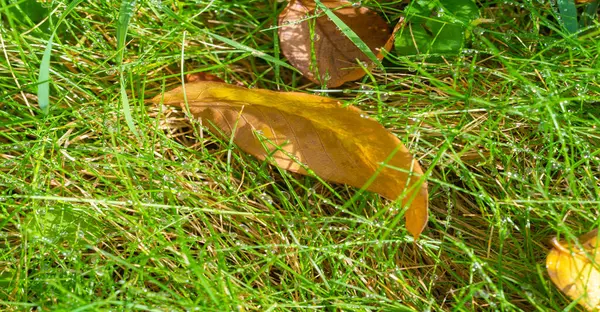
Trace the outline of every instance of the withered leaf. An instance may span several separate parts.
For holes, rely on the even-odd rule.
[[[598,239],[598,229],[579,237],[579,241],[582,248],[579,248],[576,244],[571,245],[561,242],[554,238],[552,242],[554,247],[549,254],[546,261],[547,270],[551,279],[558,288],[569,297],[591,311],[596,311],[600,310],[600,242]]]
[[[416,239],[426,225],[428,214],[428,196],[426,183],[420,181],[423,171],[399,140],[376,121],[368,118],[364,112],[352,106],[344,106],[335,99],[295,92],[279,92],[257,89],[248,89],[212,81],[197,81],[185,85],[185,93],[190,113],[211,123],[228,136],[233,135],[234,142],[243,150],[261,159],[268,159],[281,168],[302,174],[308,174],[306,167],[325,180],[346,184],[361,188],[378,172],[377,176],[367,189],[393,200],[402,197],[402,203],[409,206],[406,213],[407,229]],[[183,88],[179,87],[154,98],[152,102],[185,107]]]
[[[208,81],[225,82],[224,80],[212,74],[204,72],[198,72],[200,73],[187,74],[186,77],[186,82],[203,81]]]
[[[309,0],[291,0],[288,5],[279,16],[279,35],[282,52],[293,66],[297,68],[304,76],[316,83],[324,83],[328,87],[337,87],[348,81],[359,79],[365,75],[365,70],[358,64],[358,60],[368,69],[374,66],[370,59],[344,34],[340,31],[334,22],[322,12],[318,13],[316,2]],[[364,7],[353,7],[349,1],[331,0],[321,0],[322,4],[331,9],[346,25],[352,29],[380,60],[384,57],[384,53],[391,49],[394,39],[390,34],[388,25],[378,14]]]

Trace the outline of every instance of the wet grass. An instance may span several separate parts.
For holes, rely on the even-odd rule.
[[[431,220],[421,239],[415,244],[406,231],[397,205],[374,194],[365,194],[346,206],[357,190],[341,185],[325,185],[314,178],[295,175],[263,163],[204,131],[200,123],[173,109],[149,105],[148,98],[180,84],[184,75],[207,71],[231,83],[274,90],[323,92],[289,67],[279,52],[275,23],[284,3],[273,1],[212,1],[189,2],[153,1],[137,4],[101,2],[80,3],[59,25],[50,54],[48,116],[38,106],[39,71],[50,34],[69,3],[38,4],[24,13],[12,2],[0,1],[0,99],[0,307],[7,310],[184,310],[221,311],[318,309],[323,310],[561,310],[570,303],[549,281],[544,262],[552,236],[571,238],[598,227],[600,159],[598,46],[592,39],[579,39],[562,31],[549,4],[488,2],[481,9],[482,17],[494,20],[473,28],[468,48],[458,56],[436,63],[394,54],[384,61],[385,70],[327,93],[361,107],[398,135],[429,172]],[[395,21],[403,6],[398,2],[365,2]]]

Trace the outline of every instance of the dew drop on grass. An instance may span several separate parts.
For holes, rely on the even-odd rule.
[[[178,192],[176,196],[178,200],[182,201],[183,200],[187,199],[189,196],[189,194],[187,193],[182,192]]]
[[[474,297],[477,297],[485,299],[489,298],[489,293],[487,291],[483,290],[478,290],[474,295]]]
[[[150,4],[158,8],[162,8],[163,6],[162,0],[150,0]]]
[[[273,204],[273,200],[271,196],[265,193],[261,193],[259,196],[259,198],[263,201],[268,204]]]
[[[50,245],[55,243],[55,239],[50,237],[44,237],[46,236],[40,238],[41,242],[45,243]]]
[[[444,16],[445,14],[445,12],[443,8],[439,8],[437,12],[436,16],[440,18]]]
[[[472,272],[476,272],[481,271],[482,267],[482,266],[479,262],[475,261],[476,262],[473,262],[471,270]]]
[[[556,160],[552,160],[551,163],[551,167],[553,170],[557,170],[562,169],[562,165],[557,161]]]

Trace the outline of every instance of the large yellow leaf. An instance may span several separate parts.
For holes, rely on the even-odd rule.
[[[368,69],[373,67],[371,60],[343,33],[329,17],[322,13],[320,15],[316,13],[317,6],[314,0],[291,0],[288,5],[279,16],[279,35],[282,51],[291,64],[299,70],[306,77],[315,83],[323,83],[330,87],[337,87],[348,81],[356,80],[364,76],[367,72],[358,64],[359,60]],[[394,39],[385,20],[376,13],[365,7],[354,7],[351,2],[344,0],[321,0],[322,4],[328,8],[356,34],[380,60],[384,58],[384,53],[391,49]]]
[[[600,247],[598,237],[598,231],[596,230],[584,235],[579,238],[582,249],[574,245],[569,245],[554,239],[552,242],[554,246],[547,258],[546,264],[549,275],[551,279],[558,288],[569,297],[591,311],[596,311],[600,310]]]
[[[402,203],[410,206],[406,213],[407,228],[416,239],[426,225],[428,214],[428,199],[426,182],[419,183],[423,171],[399,140],[382,126],[357,108],[350,106],[345,107],[339,102],[330,98],[294,92],[279,92],[257,89],[249,89],[211,81],[198,81],[184,85],[190,113],[213,124],[227,135],[233,135],[234,142],[243,150],[261,159],[268,159],[281,168],[306,175],[308,167],[324,180],[347,184],[356,187],[362,187],[376,174],[375,180],[366,188],[390,199],[402,198]],[[184,96],[181,86],[154,98],[152,102],[185,107]],[[388,165],[382,166],[383,161]]]

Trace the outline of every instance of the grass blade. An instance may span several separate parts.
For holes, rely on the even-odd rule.
[[[579,23],[579,27],[582,28],[592,25],[593,25],[594,20],[597,15],[597,12],[600,2],[599,0],[596,0],[586,5],[584,11],[581,16],[581,18]]]
[[[299,71],[287,63],[264,52],[258,50],[237,42],[236,41],[212,32],[206,31],[205,33],[210,36],[219,40],[235,48],[248,52],[252,53],[253,56],[263,59],[276,65],[290,69],[297,72]]]
[[[117,36],[118,63],[121,64],[123,59],[126,38],[129,24],[134,10],[136,6],[136,0],[122,0],[118,20],[116,38]]]
[[[117,63],[119,64],[120,78],[120,92],[121,102],[123,106],[123,112],[126,123],[135,136],[139,137],[137,130],[132,118],[131,111],[125,86],[125,82],[123,74],[124,70],[122,65],[123,61],[128,26],[136,6],[136,0],[125,0],[121,2],[121,6],[119,14],[117,29],[117,50],[118,48]]]
[[[363,52],[377,67],[382,67],[381,63],[377,57],[363,40],[348,26],[332,11],[318,0],[315,1],[319,8],[325,12],[327,16],[331,19],[345,36]]]
[[[38,99],[38,103],[43,115],[47,115],[49,111],[49,79],[50,59],[53,41],[54,33],[53,33],[48,41],[41,61],[39,74],[38,79],[38,88],[37,93]]]
[[[43,115],[47,115],[49,111],[50,100],[49,99],[49,87],[50,77],[49,73],[50,69],[50,59],[53,41],[56,31],[65,18],[82,0],[73,0],[67,7],[65,11],[61,16],[58,21],[48,41],[41,61],[39,74],[38,79],[38,88],[37,92],[38,98],[38,104],[41,110]]]

